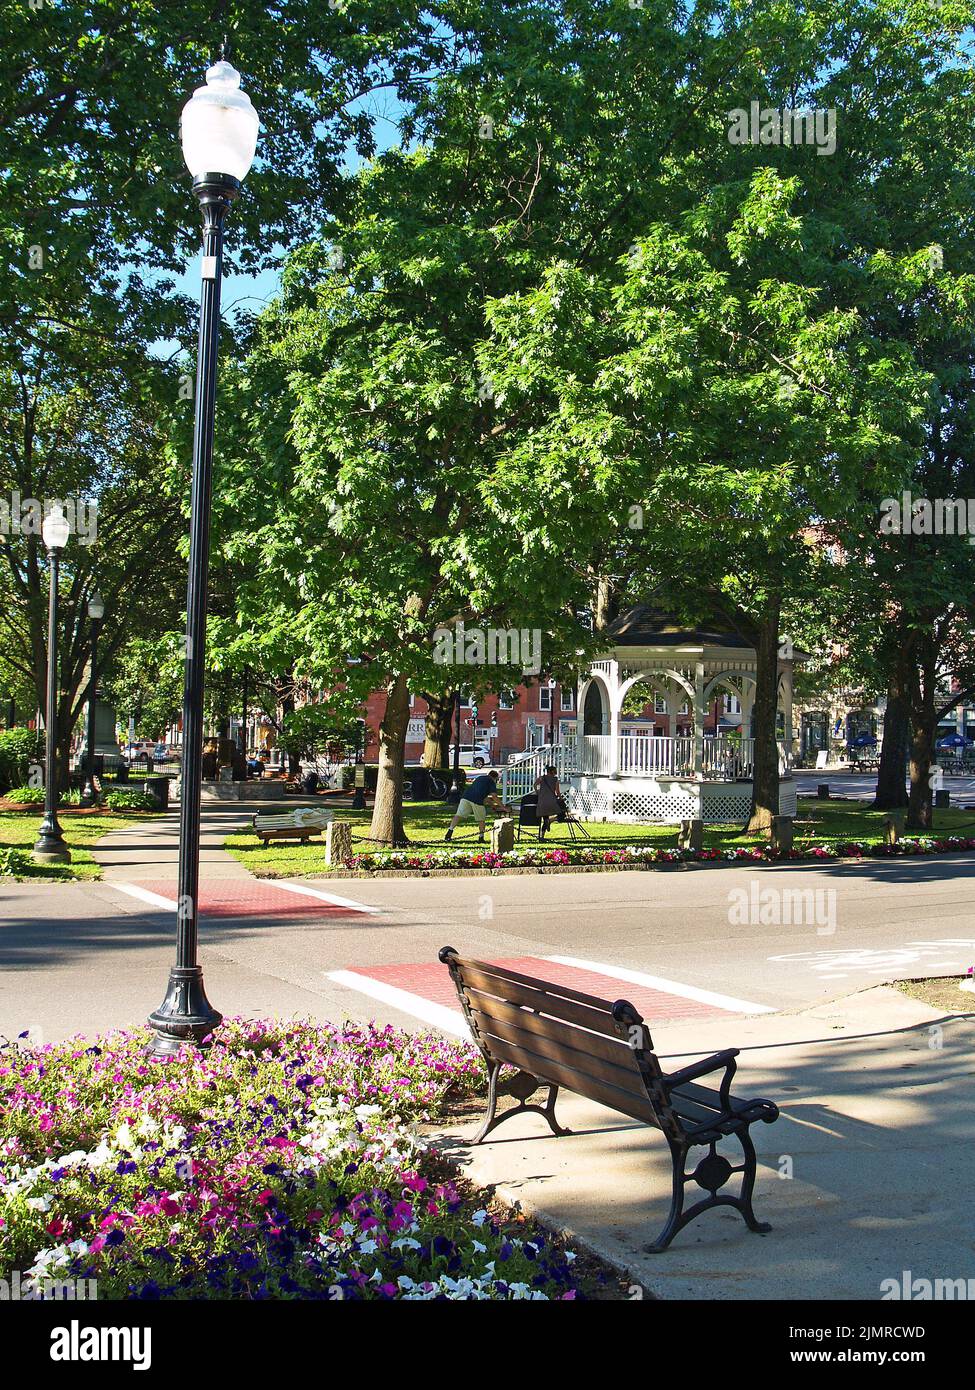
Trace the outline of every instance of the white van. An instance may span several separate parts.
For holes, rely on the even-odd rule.
[[[459,764],[463,767],[472,767],[480,769],[492,763],[491,751],[488,745],[482,743],[460,744],[460,751]],[[451,744],[449,753],[448,766],[453,768],[454,762],[455,745]]]

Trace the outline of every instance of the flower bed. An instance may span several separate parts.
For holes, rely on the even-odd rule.
[[[975,850],[975,838],[955,836],[904,838],[892,846],[880,841],[794,845],[789,851],[767,845],[726,849],[707,848],[699,850],[634,846],[602,849],[592,845],[551,848],[535,847],[498,853],[483,850],[377,851],[350,855],[344,862],[346,869],[362,871],[472,869],[485,873],[511,868],[560,868],[574,866],[621,868],[666,866],[678,863],[804,861],[808,862],[876,856],[920,855]]]
[[[0,1047],[0,1277],[20,1270],[22,1281],[95,1279],[99,1298],[538,1299],[576,1297],[571,1253],[523,1222],[492,1215],[458,1191],[415,1128],[440,1113],[446,1099],[483,1091],[484,1065],[475,1048],[434,1035],[414,1036],[383,1028],[231,1020],[223,1026],[211,1049],[168,1061],[150,1060],[143,1031],[41,1046],[23,1040]]]

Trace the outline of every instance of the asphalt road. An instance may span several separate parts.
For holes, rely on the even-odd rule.
[[[295,915],[290,898],[261,916],[205,921],[200,936],[210,1000],[225,1013],[298,1015],[329,1019],[376,1017],[403,1026],[417,1026],[417,1017],[328,977],[339,971],[374,970],[409,991],[414,967],[434,962],[442,944],[487,959],[560,956],[641,973],[684,989],[714,991],[753,1006],[790,1011],[902,976],[960,972],[975,962],[975,918],[972,908],[975,855],[957,855],[919,860],[846,861],[819,867],[784,865],[745,867],[688,866],[674,871],[430,879],[319,880],[314,887],[380,909],[370,915],[327,904],[320,915]],[[50,1037],[138,1023],[162,998],[172,953],[173,912],[123,894],[114,882],[86,884],[11,884],[0,889],[0,1032],[8,1036],[32,1025]],[[628,985],[620,983],[611,997],[625,997]]]

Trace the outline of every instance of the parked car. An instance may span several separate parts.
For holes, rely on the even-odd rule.
[[[492,760],[491,749],[487,744],[478,743],[461,744],[459,762],[462,767],[482,768],[491,764]],[[455,745],[451,745],[449,753],[448,765],[452,767],[454,762]]]
[[[154,762],[159,763],[165,762],[168,757],[168,750],[165,744],[160,742],[155,745],[152,750],[152,757]]]

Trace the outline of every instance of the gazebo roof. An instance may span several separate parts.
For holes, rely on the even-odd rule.
[[[614,647],[689,648],[715,647],[724,649],[735,648],[750,652],[754,650],[740,635],[716,621],[708,621],[697,627],[691,627],[672,615],[642,604],[633,607],[619,616],[605,631],[606,642]]]

